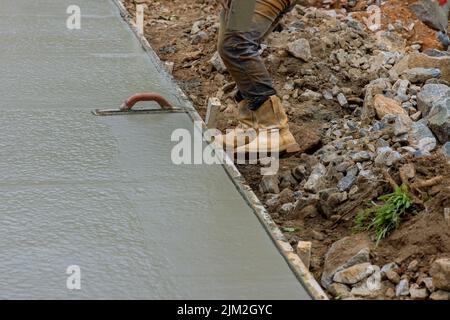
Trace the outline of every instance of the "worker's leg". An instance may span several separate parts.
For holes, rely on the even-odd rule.
[[[272,80],[259,54],[261,42],[274,28],[285,13],[292,9],[295,4],[296,0],[256,0],[255,8],[248,11],[248,0],[230,0],[229,9],[224,11],[221,16],[221,30],[219,36],[219,52],[228,70],[236,82],[242,99],[246,102],[247,109],[251,110],[250,114],[254,117],[258,132],[257,136],[247,144],[237,143],[235,153],[255,153],[259,154],[269,152],[298,152],[300,148],[289,129],[288,120],[280,100],[276,95],[276,91],[273,85]],[[247,18],[250,23],[244,24]],[[244,17],[247,12],[249,17]],[[228,134],[234,137],[236,134]]]
[[[248,101],[248,108],[252,110],[256,110],[271,96],[276,94],[270,74],[269,74],[259,53],[261,42],[272,31],[284,14],[288,12],[294,5],[295,0],[256,0],[256,4],[254,12],[250,18],[251,22],[248,30],[236,30],[229,22],[233,17],[236,12],[240,12],[239,7],[249,0],[228,0],[228,6],[235,10],[224,10],[221,14],[221,25],[219,33],[219,39],[218,50],[228,70],[237,84],[239,91],[238,99],[244,99]]]

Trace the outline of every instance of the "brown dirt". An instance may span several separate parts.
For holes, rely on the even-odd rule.
[[[210,33],[206,41],[195,44],[191,43],[190,31],[194,22],[209,16],[216,17],[219,11],[218,2],[213,0],[199,0],[186,2],[185,0],[158,1],[147,1],[145,34],[151,45],[162,60],[174,62],[173,76],[193,102],[201,117],[205,116],[207,99],[216,95],[221,88],[232,80],[228,74],[220,74],[212,70],[208,61],[216,49],[217,33]],[[415,166],[418,174],[415,179],[426,180],[444,172],[444,180],[437,186],[421,189],[417,196],[423,199],[431,199],[418,208],[418,214],[409,216],[401,227],[375,249],[372,254],[374,263],[379,265],[396,260],[404,267],[411,259],[419,259],[423,271],[427,271],[431,261],[437,257],[450,256],[450,228],[445,224],[443,216],[444,208],[450,208],[450,167],[442,157],[436,155],[425,159],[408,159]],[[387,182],[362,180],[358,179],[359,192],[338,208],[340,215],[336,220],[325,219],[314,207],[307,207],[299,215],[281,218],[276,212],[271,212],[275,221],[282,227],[296,227],[298,231],[285,234],[294,246],[300,240],[312,241],[313,246],[311,270],[318,280],[322,271],[324,255],[333,242],[353,233],[354,219],[356,213],[370,201],[392,190]],[[305,103],[295,110],[286,107],[293,132],[298,141],[302,141],[304,148],[301,152],[312,153],[320,147],[324,129],[330,120],[343,117],[342,111],[326,104],[312,105]],[[424,48],[436,48],[440,46],[434,38],[435,32],[416,19],[406,8],[406,4],[414,1],[393,0],[383,7],[383,28],[399,19],[406,25],[412,21],[416,24],[413,34],[403,33],[410,43],[421,42]],[[263,196],[259,191],[260,167],[241,165],[237,166],[249,184],[262,200]],[[219,129],[229,128],[237,123],[234,119],[235,107],[226,94],[221,98],[227,109],[220,114]],[[280,170],[291,170],[297,166],[301,157],[301,153],[281,159]],[[268,63],[268,67],[272,71],[277,89],[283,90],[287,75],[276,73],[277,67]],[[363,83],[357,84],[340,79],[342,87],[351,87],[355,96],[361,96]],[[135,0],[124,0],[124,4],[133,16],[135,11]],[[329,55],[329,52],[323,52],[312,45],[313,54]],[[392,170],[392,176],[400,184],[399,178],[396,170]],[[314,232],[321,232],[325,239],[318,239]],[[217,23],[217,18],[206,22],[212,26]],[[365,15],[361,13],[357,17],[361,18]],[[312,88],[318,91],[324,88]]]
[[[430,48],[441,48],[441,45],[435,36],[436,31],[433,30],[428,27],[415,16],[404,4],[408,5],[417,2],[416,0],[396,0],[390,1],[389,5],[385,5],[383,8],[383,17],[382,15],[383,28],[387,28],[389,23],[394,24],[398,20],[402,22],[403,26],[406,26],[411,23],[414,23],[414,28],[413,32],[409,32],[404,29],[401,33],[405,39],[407,39],[409,44],[414,43],[421,43],[423,51]]]
[[[450,257],[450,231],[449,224],[444,219],[444,208],[450,208],[450,167],[440,154],[421,159],[409,159],[408,163],[412,163],[417,171],[417,175],[410,183],[421,180],[427,180],[446,173],[442,182],[433,187],[421,189],[420,199],[430,199],[423,205],[416,206],[416,215],[410,214],[403,220],[401,227],[385,240],[380,243],[378,247],[373,246],[371,254],[372,263],[380,266],[395,261],[401,268],[401,272],[408,274],[410,279],[417,279],[419,275],[428,273],[431,263],[437,258]],[[361,190],[354,196],[354,200],[346,202],[335,211],[339,211],[342,219],[338,222],[325,218],[312,206],[305,207],[298,216],[285,218],[278,217],[274,219],[280,226],[295,228],[295,232],[285,234],[293,246],[300,240],[312,242],[313,251],[311,265],[311,271],[316,279],[320,279],[324,262],[325,253],[335,241],[354,234],[354,219],[357,212],[367,204],[369,200],[375,199],[381,195],[392,192],[390,185],[386,182],[382,183],[359,181],[358,186]],[[406,268],[412,260],[419,260],[419,272],[407,273]],[[399,185],[401,183],[398,174],[392,174],[393,178]],[[317,232],[323,235],[324,239],[317,238]],[[367,234],[373,239],[373,234]]]
[[[386,3],[381,7],[382,13],[381,21],[383,30],[387,30],[389,24],[396,25],[394,24],[398,21],[402,22],[403,30],[395,30],[398,32],[406,39],[408,45],[416,43],[421,44],[423,50],[431,48],[437,48],[442,49],[442,46],[437,39],[435,35],[436,31],[428,27],[415,16],[415,14],[408,9],[408,5],[415,3],[417,0],[392,0]],[[369,15],[363,11],[356,11],[355,17],[362,20],[362,17],[366,17]],[[414,22],[414,28],[412,33],[405,28]],[[358,9],[365,9],[364,2],[366,1],[360,1]]]
[[[450,227],[444,219],[444,212],[445,208],[450,208],[450,167],[443,158],[439,156],[425,158],[412,162],[417,170],[416,180],[426,180],[444,174],[443,181],[435,186],[419,190],[421,194],[420,198],[427,200],[415,216],[410,216],[408,220],[402,226],[402,228],[393,233],[386,241],[382,242],[377,251],[378,257],[381,263],[387,262],[386,257],[395,254],[397,262],[401,263],[416,259],[423,262],[424,272],[428,268],[430,264],[435,258],[450,257]]]

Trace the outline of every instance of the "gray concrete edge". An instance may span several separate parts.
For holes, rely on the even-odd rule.
[[[227,173],[242,196],[247,203],[253,210],[255,214],[287,263],[292,271],[311,297],[316,300],[328,300],[328,297],[320,285],[309,271],[269,214],[230,158],[226,155],[225,164],[222,165]],[[144,36],[139,34],[136,25],[121,0],[111,0],[118,8],[122,17],[128,24],[155,66],[160,73],[165,76],[177,91],[177,95],[181,97],[187,112],[194,123],[200,123],[203,128],[197,128],[201,130],[206,127],[203,120],[197,112],[192,103],[184,92],[178,85],[172,75],[170,75],[162,62]]]

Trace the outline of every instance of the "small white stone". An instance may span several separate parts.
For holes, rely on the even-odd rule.
[[[409,285],[409,281],[406,279],[402,279],[396,287],[396,296],[398,297],[403,296],[407,296],[410,294]]]

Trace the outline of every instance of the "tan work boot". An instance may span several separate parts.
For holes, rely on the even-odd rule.
[[[265,103],[254,112],[258,126],[258,137],[248,144],[237,148],[235,153],[281,153],[285,152],[292,153],[300,151],[300,148],[294,137],[289,129],[288,119],[280,100],[277,96],[271,96]]]
[[[235,129],[229,130],[227,134],[215,136],[214,141],[216,145],[224,148],[224,150],[233,150],[238,147],[249,143],[256,138],[256,134],[257,126],[256,119],[254,113],[247,108],[248,101],[243,100],[238,103],[238,115],[237,119],[239,123]]]

